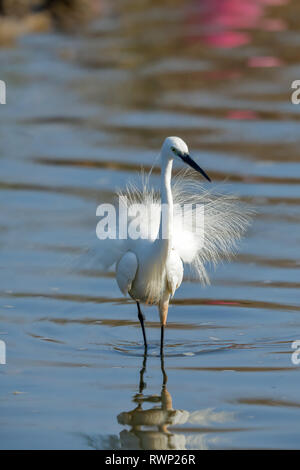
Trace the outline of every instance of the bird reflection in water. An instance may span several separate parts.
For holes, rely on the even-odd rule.
[[[164,358],[161,356],[161,368],[163,379],[162,387],[160,395],[145,395],[144,391],[146,387],[144,376],[146,369],[147,355],[144,355],[143,366],[140,372],[139,392],[134,397],[133,401],[137,405],[132,411],[120,413],[117,418],[120,424],[130,426],[131,430],[125,430],[121,431],[120,436],[122,448],[133,449],[146,449],[150,450],[173,449],[185,449],[185,439],[183,435],[173,433],[168,430],[168,426],[179,424],[185,422],[188,417],[189,413],[183,410],[174,410],[172,406],[172,398],[167,389],[167,376],[164,366]],[[155,404],[152,408],[142,409],[145,403]]]
[[[119,444],[121,449],[169,450],[199,449],[203,450],[214,444],[220,444],[220,438],[214,434],[208,437],[203,426],[203,432],[201,432],[201,428],[194,428],[193,432],[182,429],[182,433],[179,427],[176,433],[168,428],[189,422],[193,425],[197,425],[206,426],[212,423],[222,423],[234,420],[234,413],[230,412],[216,412],[210,408],[197,411],[191,413],[185,410],[177,410],[173,408],[172,399],[171,395],[167,389],[167,376],[164,365],[164,359],[162,355],[161,360],[161,370],[163,379],[161,391],[160,395],[145,395],[146,384],[144,378],[147,360],[146,354],[143,360],[143,365],[140,373],[139,392],[134,396],[133,400],[136,405],[134,409],[130,411],[120,413],[117,417],[118,423],[122,425],[131,426],[129,430],[125,429],[120,432],[120,440]],[[151,408],[143,409],[144,404],[154,404]],[[215,428],[214,431],[217,432],[221,429]]]

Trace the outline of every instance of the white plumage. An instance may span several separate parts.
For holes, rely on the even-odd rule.
[[[125,295],[130,291],[132,287],[132,283],[135,278],[138,266],[138,261],[137,257],[134,252],[130,251],[126,251],[118,261],[116,266],[117,280],[118,285],[122,293]]]
[[[237,242],[245,230],[250,220],[250,211],[245,209],[235,196],[217,194],[204,188],[198,181],[196,171],[180,171],[171,183],[172,164],[174,159],[182,160],[209,180],[208,176],[190,157],[185,142],[177,137],[168,137],[164,142],[161,151],[161,192],[157,192],[150,186],[148,177],[143,177],[141,189],[133,185],[128,186],[125,192],[119,193],[119,200],[129,214],[135,204],[142,204],[139,227],[140,237],[136,239],[131,238],[101,241],[103,248],[101,262],[107,267],[116,263],[116,277],[120,290],[125,294],[129,293],[138,303],[139,317],[143,330],[145,345],[146,341],[143,319],[139,305],[139,301],[158,304],[162,330],[162,343],[163,341],[163,328],[166,323],[169,300],[181,284],[183,277],[184,266],[190,266],[198,280],[204,285],[208,283],[207,264],[214,265],[222,259],[229,258],[234,251]],[[204,207],[204,219],[196,216],[196,209],[199,205]],[[128,228],[135,217],[128,216]],[[166,210],[163,218],[161,209],[162,205]],[[184,223],[181,215],[184,207]]]

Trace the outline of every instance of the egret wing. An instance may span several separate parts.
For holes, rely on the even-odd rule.
[[[181,259],[175,250],[171,250],[170,254],[167,261],[166,270],[168,285],[172,298],[177,288],[181,285],[183,277],[183,264]]]
[[[136,255],[132,252],[128,251],[121,257],[117,264],[116,269],[116,279],[121,292],[125,295],[130,291],[132,283],[136,275],[137,270],[138,266],[138,261]]]

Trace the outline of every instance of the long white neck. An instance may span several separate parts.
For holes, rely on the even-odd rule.
[[[160,247],[160,254],[164,260],[166,259],[171,248],[172,243],[173,221],[173,200],[171,188],[171,178],[172,172],[173,160],[162,159],[161,178],[161,215],[159,232],[159,236],[157,242]]]
[[[172,160],[162,158],[161,179],[161,204],[162,208],[158,238],[153,243],[149,261],[149,281],[147,287],[147,295],[151,302],[155,301],[157,302],[161,301],[163,289],[165,288],[163,281],[166,270],[166,262],[172,246],[173,213],[173,201],[171,189]]]

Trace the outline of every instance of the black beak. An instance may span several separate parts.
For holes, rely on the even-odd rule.
[[[183,161],[195,170],[200,173],[210,182],[211,182],[211,180],[209,176],[207,175],[205,171],[201,169],[195,161],[187,154],[186,154],[179,155]]]

